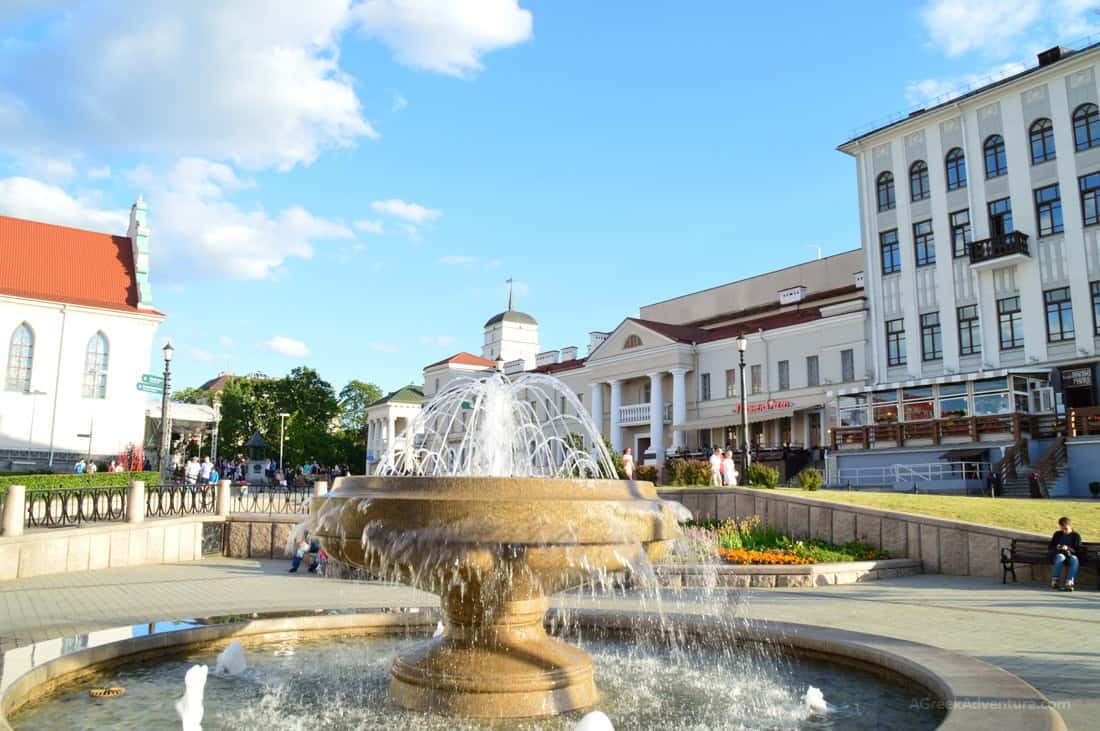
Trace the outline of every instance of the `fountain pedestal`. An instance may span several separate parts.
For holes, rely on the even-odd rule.
[[[651,483],[605,480],[461,477],[340,477],[333,491],[311,502],[313,532],[331,558],[439,595],[444,615],[445,632],[395,660],[392,669],[390,699],[405,708],[481,718],[516,718],[545,716],[588,707],[599,701],[590,657],[581,650],[547,635],[543,622],[550,595],[612,573],[648,567],[677,535],[684,508],[660,499]]]

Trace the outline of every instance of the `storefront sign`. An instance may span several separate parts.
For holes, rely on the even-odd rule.
[[[1075,369],[1067,369],[1062,372],[1063,387],[1092,387],[1092,368],[1077,368]]]
[[[749,414],[756,413],[767,412],[775,410],[788,410],[793,408],[793,403],[788,400],[770,400],[766,402],[755,404],[748,404],[747,409]],[[735,413],[741,413],[741,405],[737,404],[734,409]]]

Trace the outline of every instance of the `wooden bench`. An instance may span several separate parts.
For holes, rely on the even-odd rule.
[[[1006,585],[1008,575],[1012,574],[1014,584],[1017,580],[1014,564],[1051,566],[1052,562],[1048,558],[1049,539],[1013,539],[1010,547],[1001,549],[1001,561],[1003,573],[1002,583]],[[1100,545],[1082,542],[1079,557],[1081,570],[1095,563],[1100,556]],[[1100,588],[1100,571],[1097,570],[1098,588]]]

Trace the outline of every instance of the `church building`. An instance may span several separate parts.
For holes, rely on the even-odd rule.
[[[140,197],[132,207],[128,231],[122,236],[0,216],[0,349],[5,365],[3,387],[0,391],[0,471],[26,472],[37,469],[70,470],[74,461],[87,456],[106,461],[143,444],[146,394],[136,388],[142,374],[147,371],[154,335],[164,315],[154,308],[149,278],[149,233],[146,204]]]

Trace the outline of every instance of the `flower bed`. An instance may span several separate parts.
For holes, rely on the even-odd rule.
[[[777,530],[763,525],[758,516],[740,521],[729,520],[718,523],[714,521],[692,524],[685,533],[685,540],[689,547],[686,551],[680,550],[674,558],[683,558],[687,554],[703,560],[715,554],[728,563],[751,565],[786,565],[885,560],[890,558],[888,553],[861,543],[851,543],[837,546],[820,540],[795,541]]]

